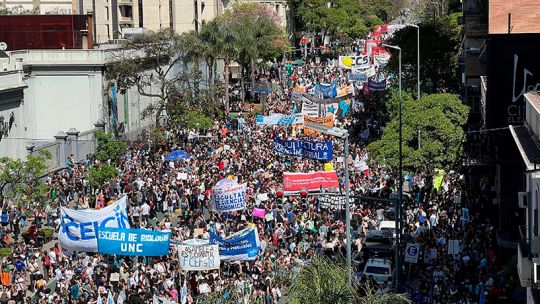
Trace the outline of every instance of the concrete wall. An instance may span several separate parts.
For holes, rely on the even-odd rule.
[[[30,112],[30,117],[33,117],[31,130],[33,131],[30,136],[34,138],[49,138],[60,130],[66,131],[70,128],[75,127],[76,129],[85,131],[93,128],[93,124],[99,119],[102,106],[101,87],[102,77],[100,72],[85,72],[69,75],[56,74],[54,71],[33,71],[33,76],[27,83],[29,87],[25,92],[25,99]]]

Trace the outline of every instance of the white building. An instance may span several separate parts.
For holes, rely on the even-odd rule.
[[[521,286],[527,288],[527,303],[537,303],[539,293],[540,273],[540,162],[540,97],[539,92],[530,92],[525,95],[525,110],[526,120],[524,126],[510,126],[510,131],[512,135],[523,160],[524,176],[526,187],[523,192],[517,194],[516,200],[520,207],[524,209],[525,219],[520,227],[521,239],[518,245],[518,263],[517,268],[521,284]]]
[[[151,119],[143,120],[140,113],[154,100],[148,97],[140,96],[134,88],[127,90],[125,94],[117,93],[114,104],[110,83],[105,80],[104,69],[108,55],[112,50],[93,49],[95,50],[36,50],[14,51],[9,53],[9,58],[0,59],[4,68],[0,75],[0,123],[3,136],[0,142],[0,155],[25,159],[27,152],[25,148],[32,145],[37,147],[45,143],[54,141],[54,135],[61,131],[66,132],[73,127],[81,132],[94,130],[96,122],[101,121],[111,125],[113,116],[110,109],[116,108],[116,125],[122,128],[125,133],[141,130],[152,123]],[[15,119],[10,128],[8,123],[11,117]]]

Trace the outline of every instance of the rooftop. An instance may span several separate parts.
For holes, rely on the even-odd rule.
[[[540,33],[540,11],[540,7],[537,0],[489,0],[489,9],[488,34],[508,34],[509,20],[509,14],[511,14],[511,20],[510,25],[512,34],[525,33]]]

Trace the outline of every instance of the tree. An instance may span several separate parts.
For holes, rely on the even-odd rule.
[[[236,50],[234,59],[238,62],[241,67],[241,74],[242,100],[245,101],[244,90],[244,72],[251,68],[252,89],[254,87],[255,73],[255,62],[259,59],[269,59],[278,54],[282,54],[287,46],[287,39],[281,24],[281,19],[273,9],[268,5],[257,3],[241,3],[233,6],[231,10],[226,11],[223,15],[223,22],[227,23],[231,30],[237,33],[232,36],[236,38],[234,42]]]
[[[124,90],[132,87],[136,87],[140,95],[150,97],[156,100],[147,110],[147,114],[155,115],[155,127],[160,126],[160,120],[168,103],[173,99],[177,83],[185,80],[184,71],[176,72],[173,68],[183,60],[188,61],[197,56],[198,49],[193,49],[193,43],[198,41],[190,32],[180,36],[169,30],[163,30],[158,32],[136,35],[123,44],[121,49],[113,53],[112,64],[106,67],[106,78],[111,81],[116,82],[119,89]]]
[[[100,163],[91,167],[88,173],[88,179],[91,185],[95,187],[101,187],[115,177],[118,176],[118,169],[114,165],[110,165],[106,163]]]
[[[48,168],[47,161],[51,159],[51,153],[46,150],[40,150],[37,156],[29,155],[26,161],[4,157],[0,158],[0,203],[4,204],[10,201],[26,209],[31,209],[35,207],[41,207],[47,200],[49,190],[49,186],[39,180],[47,173]]]
[[[411,303],[404,295],[390,293],[383,295],[377,294],[368,286],[364,287],[366,296],[361,297],[358,291],[359,286],[355,283],[350,287],[348,281],[349,275],[352,275],[345,266],[334,262],[325,257],[317,256],[307,264],[303,266],[297,276],[291,280],[289,299],[289,303],[294,304],[310,304],[329,303],[342,304],[371,303],[376,304],[381,303]]]
[[[439,93],[444,92],[457,93],[459,87],[458,78],[458,63],[457,58],[461,40],[461,27],[457,22],[457,15],[453,15],[429,20],[419,24],[420,28],[421,84],[421,88],[422,92],[431,93]],[[402,52],[402,85],[405,90],[415,91],[417,83],[417,30],[412,27],[407,27],[395,33],[395,34],[388,44],[401,46]],[[392,57],[387,67],[388,70],[396,76],[398,72],[398,55]]]
[[[468,117],[469,108],[463,104],[456,95],[444,93],[438,94],[425,95],[419,100],[414,101],[410,94],[404,94],[402,110],[403,132],[403,166],[416,172],[425,171],[431,176],[436,168],[446,168],[454,166],[458,158],[464,134],[463,127]],[[390,112],[391,120],[384,130],[382,138],[368,145],[368,153],[377,163],[388,166],[393,169],[397,169],[399,162],[399,143],[398,98],[395,92],[392,98],[388,104]]]
[[[111,133],[105,133],[100,131],[96,131],[97,146],[94,155],[95,159],[96,159],[103,163],[108,162],[109,158],[112,164],[118,163],[121,157],[124,156],[128,148],[127,143],[120,141],[114,139]]]

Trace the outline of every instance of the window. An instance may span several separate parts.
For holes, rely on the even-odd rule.
[[[138,0],[138,4],[139,20],[139,27],[142,28],[143,28],[143,0]]]
[[[110,33],[110,27],[107,23],[105,26],[106,28],[107,38],[109,39],[111,38]]]
[[[110,20],[109,13],[109,7],[107,6],[105,6],[105,20]]]

